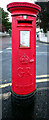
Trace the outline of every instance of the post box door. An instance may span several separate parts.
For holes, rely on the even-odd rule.
[[[27,94],[34,90],[35,90],[36,85],[35,82],[36,84],[35,79],[35,53],[36,47],[34,50],[35,45],[34,40],[34,29],[32,28],[28,29],[30,28],[27,29],[25,26],[22,30],[22,28],[17,30],[18,31],[17,34],[18,42],[16,43],[15,41],[14,45],[15,43],[15,52],[16,50],[14,57],[15,55],[15,59],[14,62],[15,60],[14,73],[14,90],[17,92],[15,93],[22,94]]]
[[[24,80],[28,78],[28,80],[26,80],[26,82],[24,81],[24,85],[26,84],[27,85],[28,82],[27,81],[29,81],[29,84],[32,84],[34,78],[33,76],[34,76],[34,45],[33,45],[34,44],[34,41],[33,42],[31,41],[32,38],[31,38],[31,30],[20,30],[19,33],[20,36],[19,36],[19,62],[21,67],[19,70],[21,71],[20,69],[22,69],[22,71],[21,74],[18,73],[18,75],[19,77],[24,77]],[[33,44],[32,44],[33,43]],[[32,45],[31,45],[32,44]]]

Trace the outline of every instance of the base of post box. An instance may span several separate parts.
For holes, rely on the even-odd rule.
[[[12,90],[11,93],[11,97],[12,103],[16,104],[15,103],[18,105],[22,105],[20,106],[31,104],[35,101],[36,95],[36,90],[31,93],[26,95],[21,95],[15,94]]]

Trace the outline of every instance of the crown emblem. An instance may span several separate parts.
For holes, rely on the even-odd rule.
[[[23,64],[27,64],[29,62],[29,58],[25,53],[20,59],[20,60]]]

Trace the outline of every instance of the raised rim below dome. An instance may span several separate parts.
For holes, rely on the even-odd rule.
[[[17,7],[26,7],[33,8],[40,12],[41,10],[40,6],[32,3],[26,2],[11,2],[13,3],[9,3],[7,6],[7,8],[8,12],[10,8]]]

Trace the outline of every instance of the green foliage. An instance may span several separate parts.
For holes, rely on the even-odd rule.
[[[37,4],[41,7],[41,11],[39,15],[38,16],[37,21],[40,19],[40,21],[38,22],[37,23],[37,27],[39,23],[41,29],[42,27],[43,29],[43,31],[46,32],[49,30],[49,2],[36,2],[36,4]],[[40,17],[41,18],[39,18],[39,17]]]
[[[11,22],[10,24],[9,19],[8,15],[9,15],[7,11],[6,13],[3,9],[3,8],[0,7],[0,10],[2,14],[2,17],[0,18],[2,22],[2,26],[4,26],[6,31],[8,32],[9,29],[11,29]],[[1,21],[0,23],[1,25]]]

